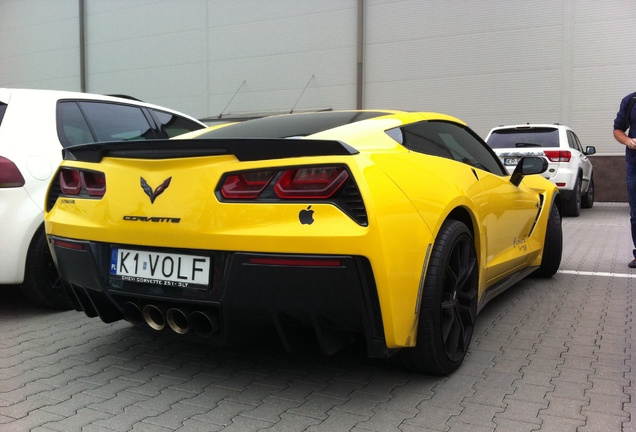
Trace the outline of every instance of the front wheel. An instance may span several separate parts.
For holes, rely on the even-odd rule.
[[[403,349],[394,356],[394,363],[419,372],[441,375],[450,374],[460,366],[466,356],[473,333],[477,311],[478,291],[478,266],[472,233],[464,223],[454,220],[448,220],[443,224],[434,246],[426,275],[421,301],[416,346]]]
[[[547,224],[543,250],[543,254],[540,266],[532,275],[536,277],[551,277],[556,273],[560,265],[562,254],[562,229],[561,218],[558,207],[553,203]]]

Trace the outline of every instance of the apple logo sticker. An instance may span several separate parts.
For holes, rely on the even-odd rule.
[[[313,216],[314,210],[311,210],[311,205],[310,205],[305,209],[300,211],[299,214],[299,219],[301,223],[301,224],[305,224],[310,225],[314,222]]]

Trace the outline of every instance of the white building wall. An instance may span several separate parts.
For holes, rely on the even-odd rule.
[[[574,127],[585,145],[596,145],[601,154],[621,153],[624,149],[611,138],[611,127],[620,99],[635,88],[636,55],[630,43],[636,39],[636,3],[632,0],[544,0],[522,1],[496,0],[364,0],[365,9],[363,102],[365,108],[395,108],[446,112],[464,119],[483,137],[493,125],[522,122],[560,122]],[[358,0],[86,0],[86,91],[101,93],[126,93],[151,102],[166,105],[198,117],[327,108],[347,109],[356,107],[357,26]],[[0,0],[0,86],[80,90],[79,39],[79,0]]]
[[[0,0],[0,87],[21,87],[59,89],[79,89],[80,82],[79,39],[79,13],[77,0]]]

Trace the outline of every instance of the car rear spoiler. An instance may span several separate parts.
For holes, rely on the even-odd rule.
[[[260,138],[248,139],[241,138],[235,139],[188,139],[123,141],[85,144],[68,147],[62,150],[62,155],[65,160],[76,160],[86,162],[99,162],[105,157],[111,157],[141,159],[163,159],[211,156],[232,154],[242,161],[266,160],[310,156],[351,155],[360,153],[356,149],[340,141],[307,139],[264,139]]]

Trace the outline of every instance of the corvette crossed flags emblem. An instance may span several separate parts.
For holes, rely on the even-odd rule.
[[[163,181],[157,188],[153,190],[146,181],[143,177],[140,177],[141,186],[144,191],[149,197],[152,203],[154,203],[155,199],[167,189],[170,184],[172,177],[170,177]]]

